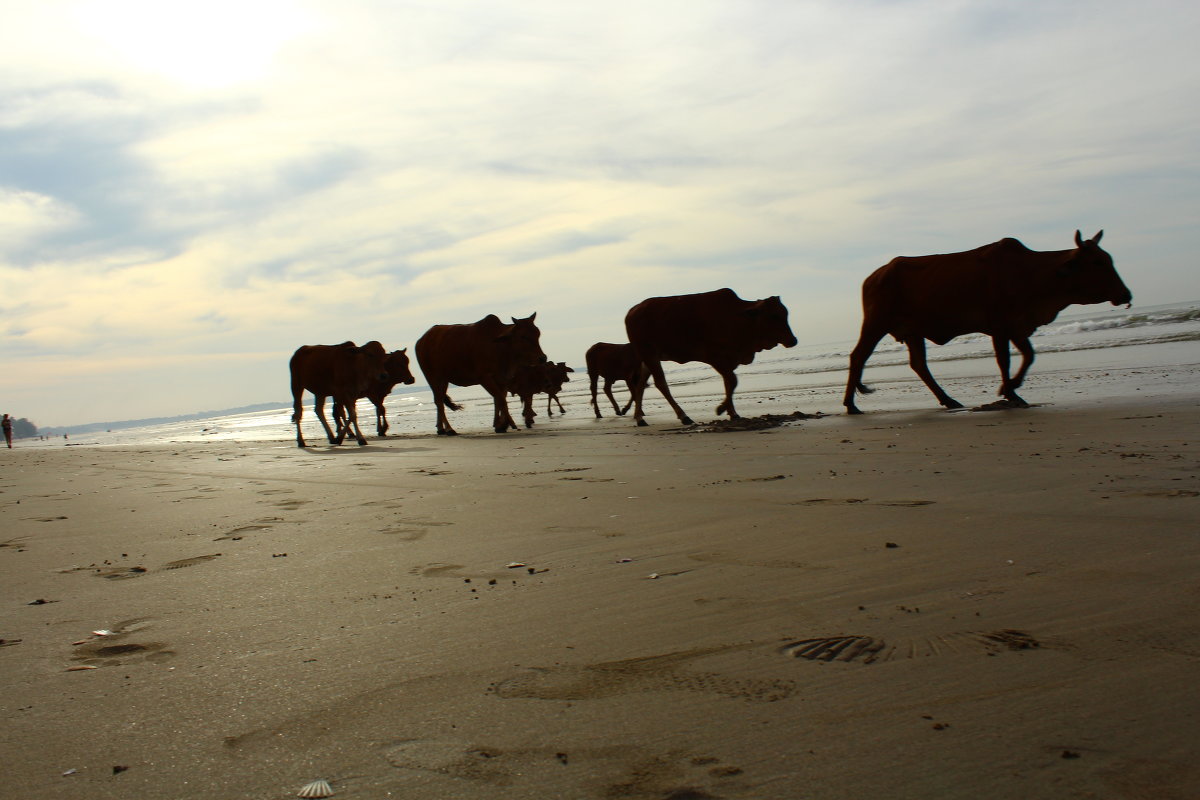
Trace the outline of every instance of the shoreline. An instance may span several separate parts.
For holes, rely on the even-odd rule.
[[[989,413],[941,412],[921,385],[893,393],[903,407],[807,419],[762,431],[682,432],[659,400],[645,429],[624,418],[587,419],[578,400],[567,418],[504,437],[463,423],[459,438],[409,432],[361,447],[295,449],[293,440],[184,442],[13,450],[0,460],[0,565],[2,701],[10,791],[25,798],[292,797],[309,780],[329,779],[338,797],[585,797],[836,798],[882,792],[904,797],[1183,797],[1200,794],[1194,673],[1200,659],[1197,404],[1185,389],[1196,370],[1179,368],[1163,391],[1141,399],[1124,371],[1109,388],[1076,395],[1078,374],[1034,371],[1026,399],[1048,398],[1040,408]],[[791,395],[760,406],[748,391],[742,414],[796,410]],[[990,376],[969,393],[988,399]]]

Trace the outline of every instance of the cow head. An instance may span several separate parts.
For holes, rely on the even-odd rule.
[[[752,302],[745,311],[756,350],[768,350],[779,344],[789,348],[796,345],[797,341],[788,324],[788,311],[778,296],[768,298]]]
[[[511,363],[516,366],[542,364],[546,362],[547,358],[540,346],[540,331],[534,322],[536,317],[536,312],[527,318],[520,319],[513,317],[511,326],[505,326],[505,330],[496,337],[497,341],[506,343],[509,348]]]
[[[547,365],[551,384],[557,392],[564,384],[570,380],[568,374],[574,372],[573,368],[569,367],[564,361]]]
[[[358,387],[359,396],[365,396],[371,383],[378,381],[388,381],[388,375],[385,364],[387,357],[387,352],[380,342],[372,340],[360,347],[353,347],[353,342],[345,343],[351,345],[349,353],[352,360],[354,373]]]
[[[414,383],[415,379],[410,370],[410,362],[405,348],[389,353],[385,361],[385,369],[388,375],[388,381],[394,384],[399,382],[409,386]]]
[[[1090,239],[1084,240],[1079,230],[1075,232],[1076,249],[1057,272],[1065,297],[1072,303],[1084,304],[1108,302],[1115,306],[1131,304],[1132,296],[1116,271],[1111,256],[1098,245],[1104,231],[1100,231]]]

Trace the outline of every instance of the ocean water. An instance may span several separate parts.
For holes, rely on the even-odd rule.
[[[1179,371],[1173,367],[1200,365],[1200,300],[1170,305],[1127,309],[1108,306],[1073,307],[1033,336],[1037,358],[1021,394],[1032,403],[1040,401],[1035,392],[1070,385],[1074,394],[1130,390],[1129,381],[1145,381],[1150,391],[1200,394],[1193,382],[1194,369]],[[754,363],[738,369],[737,409],[744,416],[794,412],[840,414],[849,353],[854,340],[779,348],[759,354]],[[22,441],[20,446],[95,446],[214,441],[276,442],[294,446],[295,435],[290,406],[270,410],[78,435],[70,440]],[[970,335],[927,349],[931,369],[941,385],[966,405],[993,401],[999,380],[989,337]],[[869,362],[863,379],[879,392],[858,399],[863,411],[937,408],[936,401],[907,365],[906,347],[888,338],[881,342]],[[599,398],[604,421],[593,418],[587,376],[581,364],[559,396],[568,414],[546,416],[546,396],[535,397],[536,431],[597,424],[633,427],[631,417],[616,418],[602,392]],[[724,391],[721,380],[707,364],[665,365],[674,396],[695,420],[709,420]],[[435,411],[428,389],[392,393],[386,404],[392,437],[434,436]],[[450,414],[451,423],[461,434],[490,434],[492,400],[477,387],[452,387],[451,395],[466,408]],[[654,388],[646,389],[646,417],[652,425],[676,424],[672,412]],[[303,426],[309,445],[327,445],[307,395]],[[357,407],[361,426],[368,439],[375,439],[373,406],[364,400]],[[1135,376],[1105,387],[1096,378],[1116,373]],[[519,400],[510,397],[510,411],[520,423]],[[613,389],[622,406],[627,398],[623,383]],[[1014,371],[1020,358],[1014,353]]]

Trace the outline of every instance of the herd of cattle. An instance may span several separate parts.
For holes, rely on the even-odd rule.
[[[848,413],[859,414],[854,395],[871,391],[861,380],[867,359],[886,334],[907,345],[911,367],[945,408],[962,408],[935,382],[926,362],[925,339],[940,345],[967,333],[990,335],[1001,375],[999,394],[1014,406],[1026,405],[1016,393],[1035,358],[1030,336],[1069,305],[1106,302],[1128,306],[1133,298],[1117,273],[1109,254],[1099,247],[1102,231],[1086,241],[1076,230],[1074,249],[1036,252],[1011,237],[966,252],[916,257],[897,257],[871,274],[861,287],[864,315],[860,337],[851,354],[844,403]],[[636,424],[644,426],[643,393],[651,377],[683,425],[693,422],[671,395],[661,362],[701,362],[712,366],[724,380],[724,398],[715,413],[738,417],[733,400],[738,365],[751,364],[757,352],[798,343],[788,324],[788,311],[778,296],[747,302],[726,287],[712,292],[647,299],[631,308],[625,318],[628,344],[598,343],[587,350],[586,361],[595,416],[601,416],[596,390],[600,379],[616,414],[623,415],[633,405]],[[534,424],[533,397],[547,394],[547,414],[572,369],[562,362],[550,363],[542,350],[535,315],[506,324],[493,314],[471,324],[433,325],[415,343],[415,356],[431,390],[437,411],[436,430],[439,435],[455,435],[445,410],[459,410],[448,394],[449,385],[481,385],[494,399],[493,429],[498,433],[517,428],[508,410],[508,395],[521,398],[526,428]],[[348,432],[365,445],[355,409],[358,398],[369,398],[376,408],[378,435],[387,435],[384,400],[397,383],[414,384],[406,349],[388,352],[378,341],[359,346],[352,343],[300,346],[290,363],[297,445],[306,446],[301,430],[302,396],[306,390],[315,396],[314,410],[331,444],[340,444]],[[621,379],[627,383],[632,399],[619,409],[610,387]],[[1023,357],[1016,375],[1010,375],[1010,345]],[[334,430],[324,414],[325,397],[334,398]]]

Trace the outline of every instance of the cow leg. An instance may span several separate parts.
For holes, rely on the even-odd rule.
[[[605,378],[604,391],[611,404],[616,415],[621,416],[626,412],[621,410],[612,392],[613,379]],[[627,388],[630,388],[631,393],[631,397],[630,401],[632,402],[632,383],[627,383]],[[596,414],[599,415],[598,409]],[[629,410],[627,406],[626,411]]]
[[[301,448],[307,447],[305,441],[302,435],[301,426],[301,422],[303,411],[302,401],[303,387],[299,387],[297,391],[297,386],[293,383],[294,411],[292,421],[296,426],[297,446]]]
[[[387,421],[385,408],[383,402],[379,402],[375,404],[377,420],[377,434],[381,437],[385,437],[390,426]]]
[[[326,396],[317,396],[314,403],[314,410],[320,421],[331,444],[341,444],[344,434],[343,430],[336,434],[330,427],[326,418],[324,409]],[[335,423],[336,421],[336,412],[335,414]]]
[[[530,429],[533,425],[536,414],[533,407],[533,395],[529,394],[521,397],[522,403],[522,411],[525,427]],[[513,424],[510,416],[509,423],[514,430],[517,426]]]
[[[1021,386],[1028,371],[1034,360],[1034,349],[1028,337],[1013,337],[1010,341],[1015,345],[1022,356],[1021,364],[1015,376],[1009,380],[1007,373],[1008,357],[1008,339],[1005,343],[1004,362],[1000,362],[1000,353],[997,349],[997,359],[1001,366],[1002,384],[1000,393],[1011,403],[1020,407],[1027,407],[1028,403],[1016,394],[1015,390]],[[997,338],[993,336],[993,341],[998,348]]]
[[[685,425],[694,424],[692,419],[686,414],[672,396],[667,383],[661,361],[653,359],[647,367],[655,382],[656,387],[667,401],[681,423]],[[644,374],[639,381],[642,391],[637,398],[635,413],[635,419],[640,426],[646,425],[642,411],[642,396],[644,392],[646,378]]]
[[[344,434],[345,421],[346,413],[343,405],[335,399],[333,405],[333,415],[335,436],[340,443]]]
[[[629,410],[633,403],[632,388],[633,383],[627,378],[625,381],[628,389],[631,395],[630,399],[622,409],[617,410],[617,403],[613,397],[610,389],[607,389],[609,398],[613,403],[614,409],[619,416],[625,415]],[[611,386],[611,381],[609,385]]]
[[[631,386],[632,400],[634,403],[634,417],[635,421],[638,426],[646,426],[647,424],[644,419],[642,404],[645,389],[649,378],[649,369],[643,364],[635,381]]]
[[[429,383],[436,408],[436,434],[450,436],[458,434],[450,425],[446,413],[447,404],[452,410],[457,410],[456,404],[451,401],[447,394],[448,382],[430,379]]]
[[[345,423],[339,429],[336,444],[341,444],[346,434],[352,432],[357,442],[360,446],[365,446],[367,441],[360,428],[357,418],[356,404],[352,401],[348,403],[341,403],[346,418]]]
[[[565,409],[556,394],[549,397],[555,402],[559,409],[560,415],[565,415]],[[548,403],[548,412],[549,410],[549,401]]]
[[[922,380],[935,396],[941,405],[948,409],[956,409],[963,408],[962,404],[950,397],[937,383],[933,377],[927,365],[925,341],[922,337],[916,336],[907,341],[910,359],[910,365],[914,371]]]
[[[1015,337],[1011,340],[1022,356],[1022,363],[1012,383],[1012,388],[1015,389],[1021,387],[1028,371],[1035,359],[1034,349],[1028,337]]]
[[[591,402],[596,418],[602,418],[597,399],[598,395],[598,387],[599,375],[593,372],[589,372],[589,377],[591,398]],[[605,392],[609,394],[611,399],[611,394],[608,389],[609,383],[606,378]]]
[[[869,330],[864,324],[859,340],[850,355],[847,386],[844,398],[844,404],[848,414],[862,414],[861,410],[855,405],[854,398],[856,392],[869,393],[873,391],[862,382],[862,377],[866,362],[886,332]]]
[[[733,394],[738,382],[735,372],[731,369],[726,370],[718,370],[724,382],[725,392],[725,400],[717,406],[715,414],[719,415],[727,411],[731,419],[736,419],[740,417],[736,412],[733,402]]]
[[[505,433],[510,429],[518,429],[510,414],[507,399],[508,391],[502,387],[486,384],[482,387],[492,395],[494,405],[493,428],[496,433]]]

